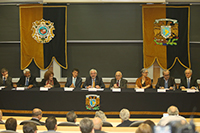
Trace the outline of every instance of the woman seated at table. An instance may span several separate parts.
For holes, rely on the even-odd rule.
[[[49,71],[46,71],[44,75],[44,80],[43,78],[40,84],[40,87],[44,87],[43,86],[47,88],[58,87],[60,87],[60,85],[57,80],[57,79],[53,77],[54,75],[54,73],[53,72],[48,70]]]
[[[148,76],[147,78],[148,72],[148,70],[144,68],[141,70],[141,72],[142,76],[136,80],[136,88],[140,88],[145,89],[151,87],[151,80]]]

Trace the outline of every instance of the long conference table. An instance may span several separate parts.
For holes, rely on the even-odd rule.
[[[26,90],[15,90],[11,88],[7,88],[0,90],[0,109],[3,111],[4,115],[24,115],[31,116],[32,109],[36,107],[43,109],[43,115],[49,116],[50,115],[61,116],[65,116],[66,113],[71,110],[74,110],[79,117],[83,117],[87,116],[89,117],[93,117],[95,113],[95,110],[90,110],[86,109],[86,95],[90,94],[94,94],[100,96],[100,110],[104,111],[107,117],[118,117],[119,113],[122,108],[127,108],[130,112],[132,117],[139,117],[143,118],[152,117],[162,117],[163,113],[166,112],[169,106],[174,105],[178,107],[181,115],[186,117],[190,117],[190,115],[194,115],[196,117],[200,116],[200,92],[190,93],[185,91],[177,90],[169,90],[165,92],[159,92],[155,89],[147,89],[143,92],[137,92],[133,89],[122,89],[121,92],[114,92],[109,89],[105,89],[100,91],[92,91],[77,89],[72,90],[74,91],[66,91],[62,88],[53,88],[47,91],[41,91],[40,88],[34,88]],[[196,110],[192,111],[195,106]]]

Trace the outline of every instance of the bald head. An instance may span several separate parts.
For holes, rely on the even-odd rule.
[[[179,113],[179,111],[177,107],[175,106],[170,106],[167,111],[169,115],[178,115]]]
[[[38,108],[34,108],[32,112],[32,117],[38,118],[40,120],[42,117],[42,110]]]
[[[116,79],[119,80],[122,78],[122,73],[119,71],[118,70],[115,74]]]
[[[97,130],[101,130],[103,124],[102,120],[98,117],[94,117],[93,121],[94,125],[94,129]]]

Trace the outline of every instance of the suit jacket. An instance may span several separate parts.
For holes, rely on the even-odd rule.
[[[45,125],[45,123],[40,121],[40,120],[33,118],[31,120],[38,122],[42,125]]]
[[[124,89],[128,88],[127,87],[127,80],[126,80],[122,78],[121,77],[120,84],[119,88]],[[110,84],[110,88],[111,88],[115,85],[113,84],[116,84],[116,79],[112,79]]]
[[[82,79],[83,78],[77,77],[75,84],[75,88],[81,88],[82,83]],[[68,78],[67,79],[67,83],[66,81],[65,87],[70,87],[72,83],[72,77]]]
[[[165,82],[164,77],[160,77],[160,79],[159,77],[156,85],[156,88],[164,87],[165,86]],[[170,76],[168,80],[168,87],[173,87],[175,84],[175,88],[176,88],[176,84],[174,78]]]
[[[105,88],[105,86],[103,82],[101,77],[96,76],[96,78],[95,85],[99,85],[101,88]],[[85,88],[87,86],[92,85],[92,78],[91,77],[87,77],[85,83],[83,84],[83,88]]]
[[[17,81],[17,86],[25,86],[26,76],[22,75],[24,76],[21,76],[18,82]],[[35,77],[31,75],[31,77],[29,79],[29,85],[33,85],[33,87],[36,87],[37,86],[36,77]]]
[[[116,126],[119,127],[129,127],[130,125],[131,124],[135,121],[126,120],[124,121],[120,124]]]
[[[190,83],[190,87],[192,87],[193,86],[198,88],[199,90],[198,82],[197,84],[197,79],[196,79],[192,77],[191,78]],[[179,89],[181,86],[185,86],[183,87],[187,88],[187,78],[185,77],[183,78],[181,78],[181,82],[179,86]]]
[[[9,87],[13,87],[12,78],[13,77],[8,76],[6,82],[5,81],[5,86]],[[4,86],[3,84],[3,80],[1,75],[0,77],[0,86]]]
[[[54,87],[60,87],[60,85],[56,78],[53,77]],[[42,81],[41,81],[39,86],[42,87],[46,85],[46,81],[48,80],[42,79]]]

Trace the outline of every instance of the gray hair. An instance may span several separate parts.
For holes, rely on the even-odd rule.
[[[69,111],[66,115],[67,121],[70,122],[75,122],[75,120],[77,117],[77,116],[74,111]]]
[[[120,71],[118,71],[114,74],[119,73],[120,73],[121,77],[122,76],[122,72]]]
[[[179,113],[179,111],[177,107],[175,106],[170,106],[167,111],[168,114],[171,115],[178,115]]]
[[[99,117],[103,122],[106,122],[107,118],[104,112],[100,110],[98,111],[96,111],[95,116],[95,117]]]
[[[91,133],[94,127],[93,121],[88,118],[83,118],[80,122],[79,124],[81,132],[84,133]]]
[[[144,68],[143,69],[142,68],[140,72],[143,73],[148,69]]]
[[[164,69],[162,73],[164,76],[164,72],[169,72],[170,75],[170,71],[168,69]]]
[[[26,74],[26,72],[30,72],[31,71],[27,68],[23,70],[23,73]]]
[[[96,75],[97,74],[97,70],[95,69],[91,69],[89,72],[90,75],[91,71],[95,71]]]
[[[192,72],[193,71],[189,68],[187,68],[184,72],[184,73],[188,70],[189,70],[191,74]]]
[[[121,110],[119,115],[122,120],[124,121],[129,119],[130,115],[130,113],[128,109],[123,109]]]

